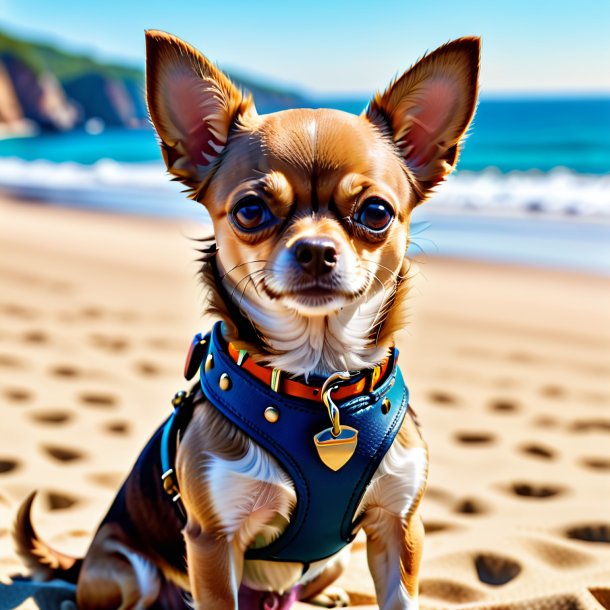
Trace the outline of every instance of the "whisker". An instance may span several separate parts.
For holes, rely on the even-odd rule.
[[[391,274],[397,278],[401,280],[407,279],[406,278],[406,276],[402,276],[399,272],[395,271],[394,271],[388,267],[382,264],[366,258],[365,257],[361,257],[363,261],[376,265],[386,270]]]
[[[248,279],[253,275],[257,273],[260,273],[265,270],[263,269],[259,270],[256,270],[246,275],[237,282],[233,288],[230,295],[230,298],[233,302],[233,298],[235,293],[239,286],[243,281]]]
[[[255,285],[255,281],[253,277],[258,274],[261,274],[261,278],[264,279],[265,275],[266,269],[260,269],[262,270],[255,271],[247,275],[248,280],[244,286],[239,301],[239,307],[241,312],[241,304],[245,296],[245,292],[250,282],[253,282],[253,285]]]
[[[242,266],[250,264],[259,263],[261,262],[265,264],[269,262],[267,259],[256,259],[247,261],[244,262],[236,265],[224,273],[221,277],[222,280],[235,270]]]

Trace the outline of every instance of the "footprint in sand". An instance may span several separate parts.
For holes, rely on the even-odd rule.
[[[428,597],[458,604],[474,602],[484,599],[485,595],[480,591],[459,582],[447,579],[424,579],[420,581],[420,594]]]
[[[494,586],[502,586],[514,580],[521,572],[521,565],[514,560],[503,556],[487,553],[481,553],[474,558],[474,564],[479,580],[483,583]]]
[[[77,504],[80,500],[76,497],[62,492],[49,491],[45,493],[47,506],[51,511],[67,509]]]
[[[536,443],[530,443],[523,445],[519,448],[521,452],[529,456],[540,459],[547,460],[553,460],[556,456],[556,452],[555,450]]]
[[[128,435],[131,430],[131,426],[129,422],[125,421],[114,421],[108,423],[104,425],[104,430],[107,432],[118,435]]]
[[[85,457],[82,451],[75,449],[71,449],[65,446],[43,445],[41,448],[47,455],[58,462],[69,463],[81,460]]]
[[[579,433],[588,432],[610,432],[610,420],[599,418],[594,418],[590,419],[583,419],[574,421],[569,428],[571,432]]]
[[[456,397],[449,393],[441,391],[433,391],[428,394],[429,400],[434,403],[438,405],[447,406],[453,406],[457,405],[458,401]]]
[[[83,405],[99,408],[111,408],[115,407],[118,401],[114,395],[101,392],[86,392],[79,395],[79,400]]]
[[[97,333],[90,335],[89,339],[93,345],[97,348],[114,353],[122,352],[128,349],[130,345],[128,339],[123,336]]]
[[[580,463],[587,468],[597,471],[601,472],[605,472],[610,470],[610,459],[602,457],[591,457],[587,458],[583,458]]]
[[[465,515],[480,515],[487,514],[489,510],[485,503],[475,498],[462,498],[454,507],[454,512]]]
[[[22,337],[22,341],[27,343],[36,344],[43,344],[48,342],[48,338],[47,334],[42,331],[38,330],[31,330],[23,333]]]
[[[465,431],[455,433],[455,440],[460,443],[471,446],[489,445],[495,442],[496,438],[492,433],[486,432],[479,432]]]
[[[12,388],[7,388],[3,391],[6,398],[9,402],[17,403],[21,403],[28,402],[32,397],[32,393],[28,390],[24,388]]]
[[[0,458],[0,475],[10,473],[16,470],[19,465],[18,461],[11,458]]]
[[[58,365],[50,368],[50,374],[56,377],[63,378],[77,378],[82,375],[81,371],[77,368],[73,366],[69,365]]]
[[[509,399],[494,399],[489,405],[490,410],[497,413],[504,414],[510,414],[518,412],[519,408],[518,404],[513,401]]]
[[[135,370],[141,375],[148,377],[158,376],[161,372],[160,367],[154,363],[147,361],[139,361],[134,364]]]
[[[65,424],[69,422],[73,419],[73,415],[71,412],[62,410],[47,410],[31,413],[30,416],[34,422],[46,425],[51,425],[56,426]]]
[[[554,497],[564,493],[565,489],[560,486],[551,484],[543,484],[524,482],[515,482],[509,487],[509,491],[520,497],[535,499],[546,499]]]
[[[8,303],[2,303],[0,306],[0,312],[12,317],[23,319],[34,319],[39,317],[40,313],[36,310],[18,304]]]
[[[567,392],[565,388],[561,386],[557,385],[545,385],[539,390],[542,395],[548,398],[557,399],[561,399],[566,397]]]
[[[592,524],[585,524],[571,527],[565,531],[565,534],[568,538],[587,542],[600,543],[610,543],[610,523],[594,523]]]

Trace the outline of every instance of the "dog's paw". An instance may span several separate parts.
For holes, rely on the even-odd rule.
[[[346,591],[339,587],[335,586],[330,586],[315,597],[306,601],[310,604],[325,608],[337,608],[349,606],[350,599]]]

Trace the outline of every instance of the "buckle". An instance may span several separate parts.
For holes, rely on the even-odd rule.
[[[171,496],[179,496],[179,490],[177,482],[174,471],[172,467],[162,474],[161,478],[165,492]]]

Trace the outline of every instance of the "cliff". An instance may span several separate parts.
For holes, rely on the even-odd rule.
[[[63,131],[77,128],[98,129],[105,127],[139,128],[148,125],[144,96],[144,75],[142,69],[112,64],[100,63],[87,56],[67,52],[50,45],[24,40],[0,32],[0,136],[22,135],[44,131]],[[303,97],[298,94],[263,84],[235,75],[234,80],[245,89],[251,91],[261,112],[273,111],[305,104]]]

